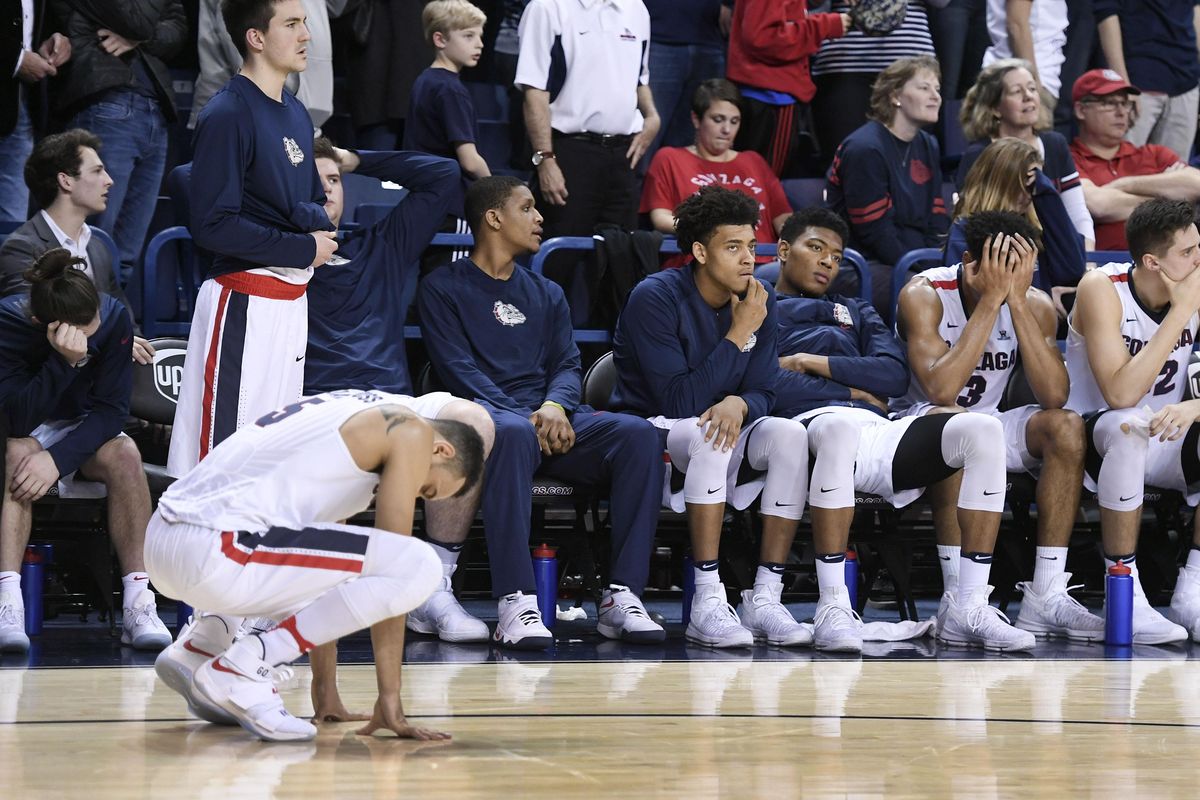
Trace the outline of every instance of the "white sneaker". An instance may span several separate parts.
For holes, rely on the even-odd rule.
[[[725,587],[720,583],[704,585],[697,585],[694,592],[689,621],[685,634],[687,639],[696,643],[718,648],[749,647],[753,644],[754,636],[751,631],[742,625],[737,614],[727,601]]]
[[[1067,586],[1072,573],[1063,573],[1055,576],[1048,591],[1042,595],[1037,594],[1032,581],[1017,583],[1017,589],[1023,592],[1019,618],[1015,623],[1016,627],[1039,636],[1054,638],[1064,636],[1070,640],[1081,642],[1103,642],[1105,624],[1104,619],[1090,612],[1068,593],[1080,586]]]
[[[1176,585],[1170,605],[1165,614],[1169,620],[1185,628],[1189,633],[1194,641],[1200,642],[1200,570],[1192,570],[1185,566],[1179,572]]]
[[[1132,641],[1134,645],[1159,645],[1176,643],[1186,641],[1189,637],[1188,631],[1182,626],[1171,621],[1151,606],[1143,594],[1136,591],[1133,598],[1132,631]]]
[[[233,636],[224,633],[224,624],[214,618],[205,623],[203,618],[193,619],[180,631],[179,637],[158,655],[155,662],[155,672],[166,685],[185,699],[192,714],[201,719],[218,725],[237,725],[237,719],[195,692],[192,685],[192,676],[202,665],[230,646]],[[220,630],[214,634],[214,627]]]
[[[807,646],[813,644],[813,635],[806,627],[797,622],[781,602],[782,583],[774,584],[756,584],[753,589],[741,591],[740,620],[741,626],[750,631],[755,641],[763,641],[774,646]]]
[[[25,631],[24,608],[19,594],[14,597],[10,595],[0,596],[0,652],[24,653],[30,649],[30,641]]]
[[[1031,650],[1036,646],[1036,639],[1032,633],[1015,628],[1003,613],[987,603],[993,587],[987,586],[975,590],[961,604],[956,597],[947,594],[945,616],[938,619],[937,638],[944,643],[953,646],[979,646],[991,651],[1004,652]]]
[[[444,576],[441,584],[427,600],[407,615],[406,626],[409,630],[419,633],[437,635],[440,640],[448,642],[486,642],[489,637],[489,631],[485,623],[467,613],[453,594],[450,577],[453,573],[453,568],[450,573]]]
[[[863,648],[862,619],[850,605],[848,591],[845,586],[838,586],[821,592],[814,620],[813,642],[816,649],[820,651],[861,653]]]
[[[318,729],[307,721],[293,716],[286,709],[273,682],[274,668],[254,653],[262,646],[257,637],[245,637],[222,654],[203,664],[193,675],[192,684],[198,695],[232,715],[242,727],[262,739],[269,741],[305,741],[315,737]]]
[[[492,639],[502,647],[525,650],[537,650],[549,648],[554,644],[553,636],[542,621],[536,595],[526,595],[521,592],[515,592],[500,599],[498,605],[498,622]]]
[[[597,630],[608,639],[616,639],[636,643],[650,644],[663,642],[666,637],[665,630],[650,617],[640,599],[627,588],[622,587],[618,590],[607,590],[599,608]]]
[[[123,608],[121,643],[139,650],[157,651],[165,648],[171,644],[172,640],[170,633],[157,614],[154,594],[149,591],[143,591],[135,599],[135,605]]]

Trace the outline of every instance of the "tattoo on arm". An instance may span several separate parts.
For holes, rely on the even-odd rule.
[[[383,406],[379,409],[387,425],[386,433],[390,433],[396,427],[413,419],[414,415],[406,409],[398,406]]]

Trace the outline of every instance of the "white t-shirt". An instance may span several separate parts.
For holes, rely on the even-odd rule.
[[[1060,71],[1065,58],[1063,51],[1065,45],[1068,16],[1066,0],[1031,0],[1030,23],[1036,65],[1042,85],[1056,99],[1061,91]],[[982,62],[985,67],[998,60],[1014,57],[1009,41],[1007,25],[1006,0],[987,0],[987,26],[992,44],[986,51]]]

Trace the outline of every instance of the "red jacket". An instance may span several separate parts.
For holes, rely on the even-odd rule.
[[[844,32],[839,14],[807,14],[805,0],[738,0],[734,8],[728,52],[727,78],[739,84],[788,93],[803,102],[810,102],[816,91],[809,72],[809,57],[816,53],[823,39],[842,37]]]

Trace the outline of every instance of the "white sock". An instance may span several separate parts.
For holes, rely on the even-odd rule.
[[[149,582],[147,573],[143,572],[132,572],[122,577],[123,591],[123,608],[132,608],[135,602],[143,592],[148,591]]]
[[[957,596],[958,602],[963,602],[976,590],[987,586],[990,574],[991,565],[991,558],[989,554],[985,560],[975,560],[964,555],[960,558],[959,577]]]
[[[756,575],[754,581],[754,587],[782,585],[782,573],[774,570],[769,566],[761,563],[757,568]]]
[[[937,550],[943,578],[944,591],[951,591],[957,587],[959,574],[959,563],[961,556],[961,546],[942,545],[938,543]]]
[[[835,554],[828,556],[822,556],[818,555],[815,561],[818,585],[821,592],[831,589],[837,586],[845,586],[845,559],[844,554]]]
[[[1050,589],[1054,579],[1065,572],[1066,560],[1068,551],[1068,547],[1048,547],[1038,546],[1036,550],[1034,578],[1033,583],[1034,592],[1039,595],[1043,595]]]
[[[1185,567],[1200,571],[1200,550],[1194,546],[1189,549],[1187,561]],[[0,587],[3,587],[3,575],[9,573],[0,573]]]
[[[23,607],[23,600],[20,589],[20,576],[19,572],[5,571],[0,573],[0,597],[15,595],[15,602]]]
[[[694,580],[695,586],[710,585],[720,584],[720,579],[718,565],[718,561],[714,560],[710,562],[696,562],[693,568],[694,572]],[[702,564],[709,567],[706,569],[701,566]]]
[[[443,569],[443,576],[450,576],[454,571],[463,547],[463,543],[452,544],[440,542],[430,538],[426,540],[432,546],[442,565]]]

